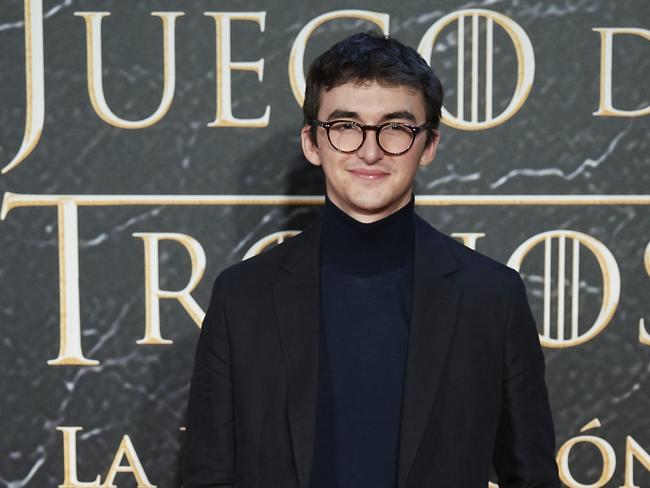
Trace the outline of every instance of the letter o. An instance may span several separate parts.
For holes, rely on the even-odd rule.
[[[616,462],[616,458],[615,453],[610,443],[601,438],[588,435],[582,435],[570,439],[562,445],[557,454],[557,461],[561,481],[570,488],[598,488],[602,487],[610,480],[614,473]],[[570,451],[574,446],[581,442],[585,442],[592,443],[599,451],[603,460],[603,465],[600,477],[597,481],[591,484],[584,484],[577,481],[572,475],[569,468],[568,461]]]

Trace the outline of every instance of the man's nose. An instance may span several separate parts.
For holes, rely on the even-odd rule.
[[[361,158],[368,164],[373,164],[384,158],[384,152],[378,144],[376,131],[368,130],[364,142],[357,151],[357,155]]]

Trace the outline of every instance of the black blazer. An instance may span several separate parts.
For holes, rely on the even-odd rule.
[[[501,488],[560,488],[555,458],[554,431],[544,378],[545,364],[533,318],[528,305],[524,284],[516,271],[467,247],[440,232],[416,215],[413,299],[401,423],[397,488],[486,488],[492,463]],[[319,276],[320,218],[300,234],[269,250],[224,270],[216,279],[198,343],[190,391],[186,435],[181,474],[184,487],[308,488],[312,463],[318,383]]]

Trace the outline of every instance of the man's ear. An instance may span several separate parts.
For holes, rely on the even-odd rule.
[[[433,132],[433,138],[429,144],[425,148],[420,159],[419,166],[427,166],[432,162],[435,157],[437,148],[440,138],[440,131],[436,129]]]
[[[319,149],[312,138],[312,127],[308,125],[304,125],[301,130],[301,143],[303,152],[307,160],[313,165],[320,166],[321,164],[319,153]]]

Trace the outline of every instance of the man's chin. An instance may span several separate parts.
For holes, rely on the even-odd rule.
[[[353,207],[358,213],[369,216],[381,214],[388,212],[396,204],[387,199],[375,198],[364,198],[353,200]]]

